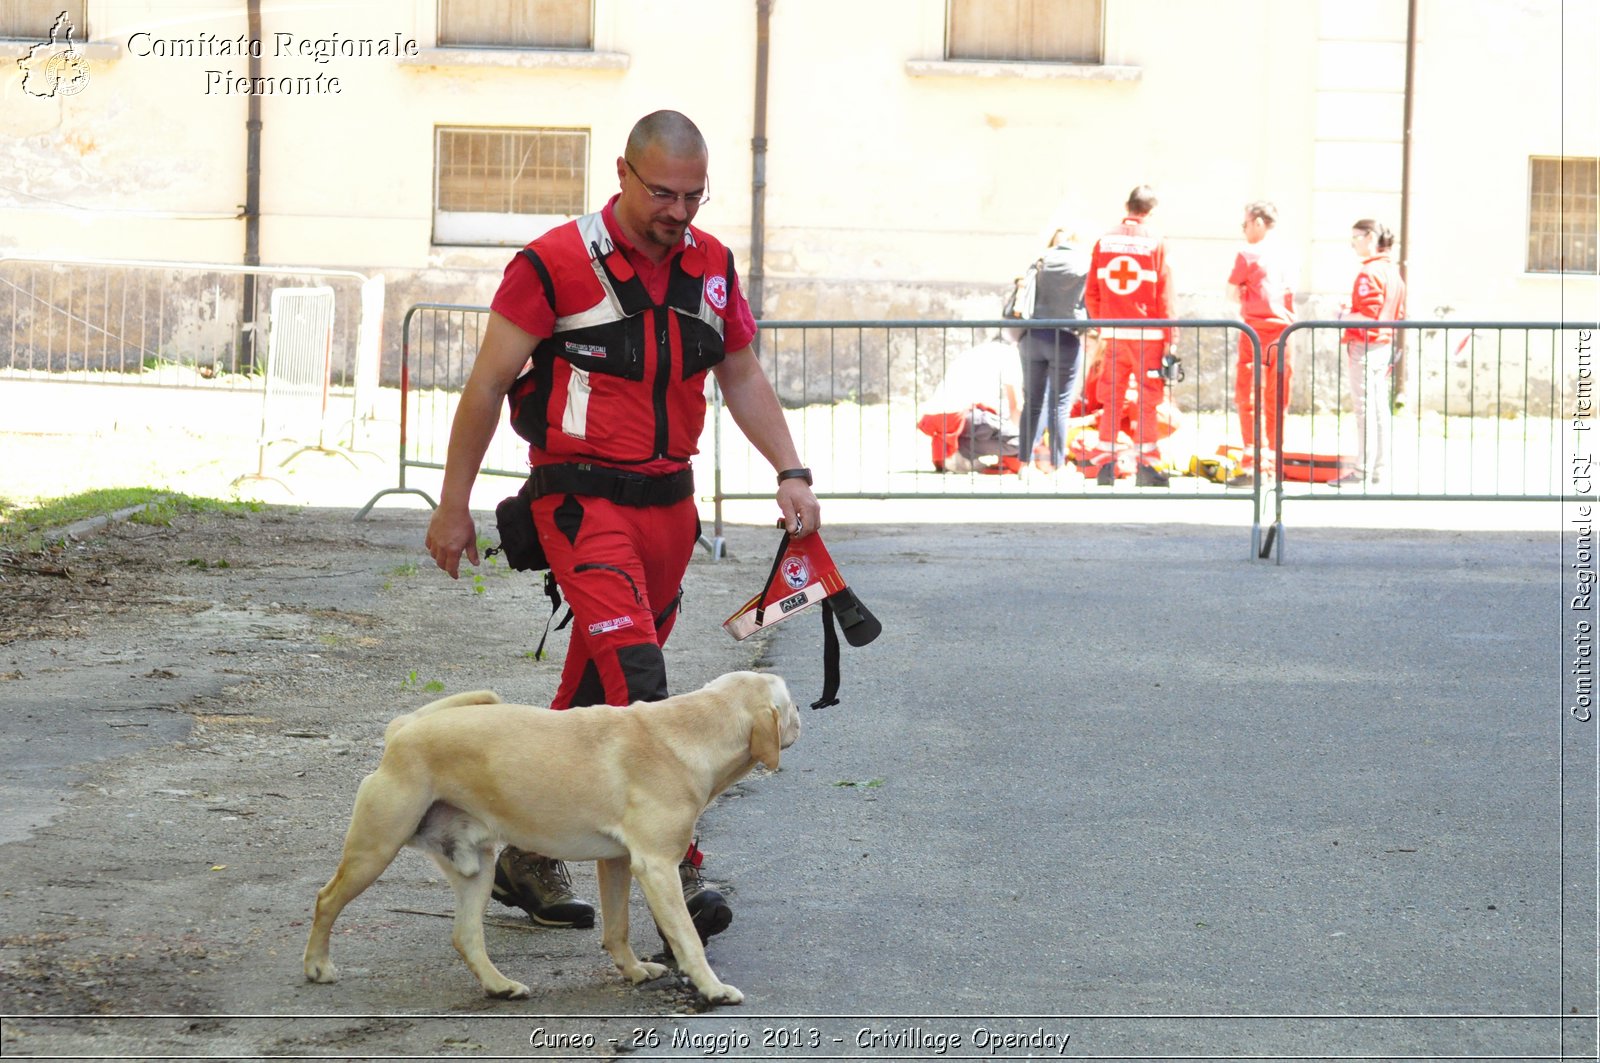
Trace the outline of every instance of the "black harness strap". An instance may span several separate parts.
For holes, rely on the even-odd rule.
[[[544,650],[551,628],[551,624],[562,603],[562,598],[552,571],[546,570],[544,574],[544,592],[551,602],[551,612],[547,618],[543,634],[534,654],[535,661],[542,661]],[[559,631],[567,627],[572,620],[573,614],[569,606],[566,616],[555,626],[555,630]]]
[[[523,248],[519,253],[535,269],[552,313],[555,312],[556,298],[553,280],[547,267],[535,252],[530,248]]]
[[[777,551],[771,569],[762,589],[762,597],[755,612],[755,622],[758,629],[764,622],[765,600],[766,591],[771,586],[778,573],[790,540],[790,535],[785,529],[781,535]]]
[[[833,608],[830,599],[824,599],[821,604],[822,608],[824,635],[824,687],[821,697],[809,706],[814,710],[839,704],[838,691],[840,683],[840,656],[839,641],[834,621]]]

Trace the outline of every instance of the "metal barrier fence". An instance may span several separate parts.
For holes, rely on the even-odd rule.
[[[1240,347],[1258,353],[1261,339],[1246,324],[1228,319],[1150,322],[993,320],[969,322],[876,321],[762,322],[756,351],[782,402],[799,450],[816,474],[819,496],[840,499],[946,499],[1223,500],[1251,506],[1251,557],[1281,556],[1284,503],[1304,499],[1480,499],[1553,500],[1563,497],[1562,441],[1564,381],[1571,377],[1558,336],[1573,327],[1562,323],[1406,322],[1396,326],[1410,337],[1401,407],[1386,407],[1393,432],[1392,475],[1388,480],[1335,483],[1256,476],[1246,487],[1231,487],[1199,473],[1228,469],[1244,458],[1285,470],[1285,455],[1343,455],[1354,446],[1355,416],[1349,369],[1336,336],[1349,322],[1304,322],[1283,334],[1293,371],[1278,453],[1243,453],[1235,399]],[[974,457],[935,468],[937,428],[946,414],[982,405],[1005,412],[1021,375],[1018,347],[1005,337],[1036,329],[1057,343],[1068,333],[1086,338],[1085,364],[1095,356],[1090,329],[1172,326],[1183,378],[1168,383],[1159,413],[1160,455],[1171,476],[1168,486],[1140,486],[1130,478],[1103,485],[1081,475],[1071,460],[1052,472],[1027,467],[1008,475],[978,446]],[[405,483],[407,468],[443,469],[451,420],[481,339],[488,308],[429,303],[411,307],[404,319],[399,487],[378,492],[358,516],[389,492],[428,494]],[[772,498],[772,471],[738,430],[712,384],[699,483],[713,505],[715,541],[720,544],[723,502]],[[526,448],[503,417],[480,472],[518,478],[526,476]],[[1069,456],[1092,444],[1099,415],[1079,408],[1067,422],[1064,440]],[[1266,383],[1254,357],[1250,388],[1258,397]],[[1255,440],[1263,441],[1257,400]]]
[[[1193,458],[1210,458],[1228,438],[1237,438],[1231,398],[1240,337],[1255,351],[1260,343],[1253,330],[1233,320],[1107,321],[1022,321],[1000,319],[968,322],[882,321],[762,322],[757,353],[786,407],[798,448],[817,474],[820,494],[833,498],[886,499],[1219,499],[1252,505],[1252,541],[1259,537],[1261,488],[1231,489],[1205,478],[1186,476]],[[1131,476],[1133,451],[1142,441],[1137,423],[1124,424],[1122,475],[1105,487],[1080,473],[1073,457],[1085,458],[1099,440],[1095,389],[1083,387],[1100,349],[1091,329],[1172,327],[1183,379],[1167,383],[1155,433],[1163,467],[1172,475],[1168,487],[1139,487]],[[936,467],[939,438],[926,430],[968,412],[974,403],[1009,413],[1008,386],[1018,389],[1017,401],[1025,403],[1018,340],[1032,331],[1048,357],[1071,335],[1083,345],[1077,380],[1069,386],[1064,436],[1067,463],[1047,471],[1022,459],[1017,475],[1008,475],[984,453]],[[715,520],[719,536],[722,500],[771,498],[771,472],[718,405],[713,430]],[[1050,466],[1048,443],[1041,441],[1039,465]],[[981,440],[956,443],[982,452]]]
[[[1261,554],[1282,557],[1283,510],[1285,501],[1374,500],[1450,501],[1469,500],[1554,501],[1572,497],[1562,448],[1568,380],[1576,378],[1575,367],[1562,348],[1563,334],[1595,327],[1561,322],[1410,321],[1375,323],[1394,332],[1397,361],[1384,349],[1351,351],[1342,341],[1351,321],[1306,321],[1284,330],[1283,341],[1291,352],[1294,376],[1282,452],[1316,455],[1329,480],[1277,481],[1272,494],[1272,519]]]
[[[443,470],[448,438],[462,387],[475,360],[489,312],[489,307],[419,302],[409,308],[403,318],[400,375],[398,486],[378,491],[357,513],[355,519],[361,521],[380,499],[391,494],[416,494],[436,508],[437,503],[426,491],[407,484],[408,468]],[[515,436],[503,411],[502,422],[493,437],[479,474],[527,478],[526,444]]]
[[[0,260],[0,380],[62,381],[114,386],[153,387],[240,392],[263,390],[273,295],[280,289],[320,284],[333,289],[339,306],[328,359],[329,383],[351,391],[351,413],[344,425],[355,426],[374,417],[379,381],[384,280],[348,270],[121,259],[66,259],[11,254]]]
[[[993,320],[973,322],[864,321],[846,322],[762,322],[757,352],[784,405],[797,444],[816,474],[819,493],[830,498],[929,499],[1207,497],[1251,504],[1258,536],[1262,490],[1233,490],[1203,479],[1174,475],[1168,488],[1137,488],[1129,478],[1104,488],[1080,476],[1071,461],[1055,473],[1002,474],[988,454],[941,472],[933,462],[935,439],[924,427],[926,418],[982,404],[1006,412],[1021,381],[1018,348],[1000,336],[1002,330],[1048,330],[1053,338],[1119,322]],[[357,515],[362,518],[385,494],[404,493],[432,497],[407,483],[407,469],[442,470],[461,386],[470,372],[488,313],[487,307],[426,303],[413,305],[403,318],[399,484],[374,495]],[[1168,386],[1161,411],[1162,457],[1175,474],[1185,473],[1197,447],[1212,453],[1228,432],[1234,367],[1240,335],[1255,349],[1259,343],[1253,331],[1238,321],[1173,321],[1185,379]],[[702,441],[701,490],[710,489],[714,527],[713,550],[720,542],[724,501],[772,498],[772,471],[738,431],[712,383],[711,407]],[[513,434],[504,412],[479,473],[521,478],[526,476],[526,444]],[[1068,420],[1066,434],[1075,446],[1098,417],[1080,413]]]

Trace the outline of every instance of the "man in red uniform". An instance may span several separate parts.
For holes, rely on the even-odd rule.
[[[1276,455],[1281,445],[1282,411],[1277,400],[1280,394],[1287,400],[1292,375],[1289,357],[1279,337],[1295,321],[1292,280],[1273,232],[1278,217],[1275,205],[1260,200],[1247,205],[1242,228],[1247,246],[1239,251],[1227,283],[1242,319],[1257,332],[1261,345],[1262,367],[1261,415],[1263,424],[1263,469],[1269,473],[1275,467]],[[1256,403],[1255,398],[1254,350],[1246,334],[1240,333],[1236,368],[1235,397],[1245,451],[1243,471],[1228,481],[1231,486],[1250,486],[1255,480],[1254,456]]]
[[[469,494],[508,397],[517,432],[530,440],[532,519],[552,573],[574,615],[569,648],[552,708],[658,700],[669,694],[661,649],[675,621],[682,580],[700,531],[690,466],[705,418],[705,373],[714,373],[734,420],[778,473],[776,499],[787,529],[802,537],[818,529],[821,512],[775,393],[750,347],[756,328],[728,252],[714,237],[689,224],[708,195],[708,147],[696,126],[681,113],[660,110],[638,121],[616,166],[620,190],[601,210],[557,227],[529,244],[508,264],[452,427],[439,506],[428,527],[426,546],[440,568],[456,579],[462,554],[479,564]],[[594,907],[574,897],[564,864],[507,847],[497,863],[494,896],[546,926],[593,926]],[[733,916],[723,896],[700,881],[700,852],[693,846],[680,868],[686,899],[702,940],[726,928]]]
[[[1098,329],[1102,342],[1100,384],[1100,448],[1092,460],[1098,484],[1110,485],[1117,475],[1116,447],[1120,427],[1126,416],[1130,383],[1137,386],[1136,414],[1131,422],[1137,449],[1137,486],[1168,486],[1168,477],[1155,466],[1159,460],[1156,409],[1163,396],[1166,382],[1159,372],[1173,341],[1171,330],[1165,327],[1109,326]],[[1162,237],[1147,226],[1146,219],[1158,203],[1152,188],[1142,185],[1130,192],[1123,223],[1096,241],[1084,298],[1090,319],[1169,319],[1171,281]]]

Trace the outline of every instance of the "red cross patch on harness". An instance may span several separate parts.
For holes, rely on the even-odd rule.
[[[792,589],[801,590],[811,583],[810,569],[804,557],[790,555],[785,558],[781,566],[781,570],[785,583]]]

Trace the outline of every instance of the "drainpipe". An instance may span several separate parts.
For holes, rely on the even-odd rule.
[[[764,200],[766,184],[766,161],[767,143],[766,132],[770,15],[774,0],[757,0],[757,34],[754,130],[752,142],[753,164],[750,268],[747,298],[755,318],[760,319],[763,315],[764,264]]]
[[[260,195],[262,122],[260,96],[252,91],[247,98],[246,192],[242,215],[245,225],[244,266],[260,266]],[[242,320],[239,340],[240,372],[251,372],[256,365],[256,275],[247,273],[243,278],[242,305]],[[255,42],[261,41],[261,0],[247,0],[248,41]],[[248,75],[253,87],[262,75],[260,53],[253,47],[248,63]]]
[[[774,0],[756,0],[757,25],[756,46],[756,75],[752,153],[751,244],[746,296],[754,318],[763,318],[764,258],[764,199],[766,183],[766,124],[770,15]],[[713,539],[710,545],[713,557],[719,559],[725,556],[721,446],[721,419],[719,415],[714,419],[716,460],[713,464]],[[761,334],[758,330],[752,347],[759,358]],[[720,389],[717,393],[720,410],[721,396]]]
[[[1408,282],[1408,263],[1410,252],[1410,214],[1413,134],[1414,80],[1416,60],[1418,0],[1408,0],[1403,108],[1402,158],[1399,233],[1400,250],[1397,263],[1402,280]],[[1400,353],[1393,376],[1394,397],[1396,404],[1403,403],[1408,383],[1409,369],[1406,345],[1407,330],[1396,330],[1396,344]]]
[[[1410,247],[1409,228],[1413,132],[1414,80],[1416,57],[1418,0],[1408,0],[1403,115],[1403,132],[1399,239],[1401,246],[1398,264],[1402,278],[1406,280]]]

